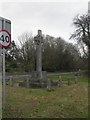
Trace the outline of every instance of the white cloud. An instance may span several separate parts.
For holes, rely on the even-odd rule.
[[[73,29],[71,26],[73,17],[75,17],[75,15],[79,13],[82,14],[86,13],[88,9],[88,2],[84,1],[85,2],[80,2],[81,1],[77,2],[59,2],[61,3],[54,2],[56,3],[50,2],[45,3],[39,2],[41,3],[27,2],[7,2],[3,3],[2,14],[2,16],[11,20],[12,24],[12,36],[15,41],[19,35],[26,31],[32,31],[34,35],[36,34],[38,29],[42,29],[42,30],[44,34],[49,34],[56,37],[60,36],[67,40],[68,40],[69,36]]]
[[[82,2],[88,2],[88,0],[0,0],[3,2],[79,2],[77,1]]]

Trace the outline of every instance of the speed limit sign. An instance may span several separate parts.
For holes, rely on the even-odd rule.
[[[10,46],[11,42],[11,34],[6,30],[0,30],[0,46],[2,46],[2,48],[8,48]]]

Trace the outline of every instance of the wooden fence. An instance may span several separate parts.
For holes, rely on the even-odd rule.
[[[77,83],[77,77],[84,72],[65,72],[63,73],[47,73],[47,78],[50,76],[57,76],[70,75],[74,75],[74,78],[72,78],[70,77],[67,81],[63,81],[62,76],[61,78],[59,77],[60,78],[56,81],[53,81],[49,79],[47,79],[47,86],[50,90],[50,87],[55,85],[60,87],[61,86],[63,85],[61,84],[66,84],[70,85],[72,81],[70,81],[70,79],[74,79],[74,83]],[[29,80],[33,78],[31,78],[32,76],[32,74],[28,74],[30,75],[7,75],[6,78],[6,82],[7,80],[10,86],[14,86],[13,85],[13,83],[16,79],[18,82],[23,81],[23,84],[27,87],[29,87],[29,84],[32,84],[32,83],[30,83],[31,81]],[[14,84],[17,88],[19,85],[17,82],[16,84]],[[33,84],[38,84],[40,84],[36,82],[36,83]]]

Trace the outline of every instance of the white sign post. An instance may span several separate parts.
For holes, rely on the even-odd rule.
[[[0,16],[0,46],[2,47],[3,51],[3,56],[2,60],[3,58],[2,63],[3,61],[2,65],[3,63],[2,69],[3,67],[2,73],[3,71],[2,81],[3,85],[2,96],[2,107],[4,111],[6,104],[6,87],[5,74],[5,49],[9,47],[11,43],[11,33],[10,35],[11,31],[11,21],[7,20],[8,19],[2,18]]]

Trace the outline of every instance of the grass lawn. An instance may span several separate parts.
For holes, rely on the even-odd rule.
[[[63,86],[59,88],[53,88],[55,89],[50,92],[45,89],[37,89],[25,88],[21,88],[9,87],[7,84],[7,100],[6,109],[3,113],[3,117],[6,118],[43,118],[87,118],[88,116],[88,88],[87,79],[83,77],[80,77],[79,80],[80,81],[76,84],[72,84],[68,86]],[[54,78],[52,79],[55,79],[55,75]]]

